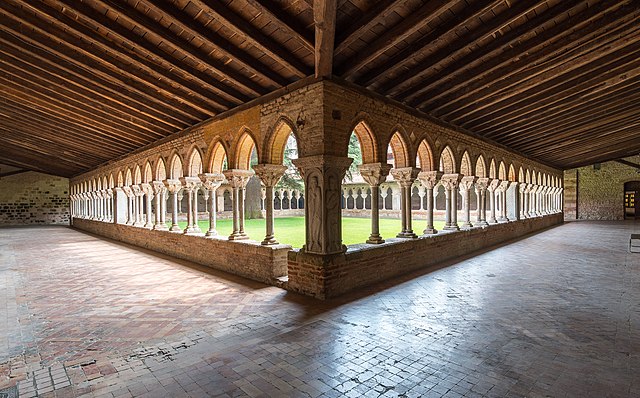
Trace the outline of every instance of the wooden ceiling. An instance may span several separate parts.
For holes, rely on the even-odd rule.
[[[614,1],[549,0],[545,1],[405,0],[1,0],[0,13],[0,162],[70,177],[310,75],[338,77],[364,87],[550,165],[565,169],[640,153],[640,1]]]

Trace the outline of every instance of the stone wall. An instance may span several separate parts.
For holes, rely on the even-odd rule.
[[[448,260],[552,226],[562,223],[562,213],[528,219],[452,233],[441,233],[412,240],[390,239],[384,244],[374,246],[368,245],[352,245],[347,253],[334,256],[330,258],[311,255],[298,251],[290,251],[289,256],[289,274],[288,289],[323,299],[334,297],[352,290]]]
[[[613,161],[600,164],[599,168],[591,166],[568,170],[564,171],[565,185],[565,214],[568,219],[611,220],[624,220],[623,196],[624,183],[631,181],[640,181],[640,176],[636,168]],[[624,159],[635,164],[640,164],[640,155]],[[572,195],[569,184],[574,193]]]
[[[69,179],[30,171],[0,178],[0,225],[58,224],[69,224]]]
[[[125,225],[90,220],[86,219],[74,218],[72,227],[85,231],[175,257],[272,285],[278,284],[277,278],[287,274],[287,252],[292,248],[287,245],[263,246],[253,241],[230,241],[226,239],[209,239],[198,236],[191,236],[165,231],[157,231]]]

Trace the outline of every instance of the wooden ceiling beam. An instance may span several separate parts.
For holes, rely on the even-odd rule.
[[[316,41],[315,42],[315,77],[318,78],[322,77],[327,78],[331,77],[333,70],[334,44],[335,37],[337,2],[336,0],[315,0],[314,5],[314,17]]]
[[[382,0],[373,4],[370,9],[364,13],[355,21],[349,24],[337,34],[335,42],[336,43],[335,54],[337,56],[343,53],[346,49],[360,38],[362,34],[372,29],[375,24],[378,20],[386,15],[405,0]]]
[[[567,62],[559,64],[549,68],[545,66],[539,73],[534,66],[530,73],[524,73],[518,78],[514,78],[518,83],[505,88],[501,86],[495,88],[494,94],[482,100],[475,101],[473,105],[450,113],[447,117],[448,120],[467,120],[472,119],[474,114],[483,113],[502,102],[508,101],[512,103],[532,94],[554,87],[572,77],[579,76],[590,70],[597,63],[625,53],[627,48],[640,41],[640,25],[633,30],[625,32],[620,39],[612,43],[603,43],[600,47],[592,48],[587,52],[579,54]]]
[[[499,56],[489,59],[474,67],[450,81],[439,82],[432,90],[426,91],[416,98],[411,103],[418,108],[427,111],[437,117],[443,117],[463,106],[458,102],[465,100],[464,104],[469,104],[494,92],[493,87],[500,82],[518,84],[512,76],[529,68],[533,65],[555,65],[554,60],[559,58],[564,59],[562,55],[568,52],[578,53],[589,46],[597,46],[601,35],[607,34],[610,40],[613,35],[609,32],[620,24],[628,24],[631,19],[624,18],[633,11],[628,7],[621,7],[619,3],[614,5],[599,3],[578,14],[581,18],[569,29],[563,24],[557,24],[553,27],[545,30],[534,37],[508,49]],[[553,8],[560,7],[568,3],[563,3]],[[613,12],[604,16],[605,12]]]
[[[267,16],[276,26],[290,35],[300,42],[306,50],[312,53],[315,51],[314,37],[314,33],[309,30],[295,19],[288,16],[283,10],[280,5],[273,0],[246,0],[248,4]]]
[[[27,66],[19,64],[15,66],[0,61],[3,66],[0,75],[18,84],[18,86],[27,88],[31,91],[36,92],[38,96],[68,109],[74,108],[74,112],[79,112],[91,118],[96,118],[110,126],[117,127],[134,134],[140,134],[151,139],[159,139],[171,134],[175,130],[167,130],[159,126],[147,123],[138,119],[135,115],[125,114],[112,107],[106,102],[96,102],[94,98],[88,97],[77,91],[71,91],[64,85],[46,78],[39,77],[44,75],[30,73]]]
[[[243,37],[250,44],[263,52],[299,78],[308,76],[311,72],[308,66],[298,59],[284,47],[265,35],[259,30],[234,12],[226,6],[219,3],[215,3],[211,0],[191,0],[191,2],[201,8],[204,13],[208,14],[211,18],[216,20]]]
[[[182,100],[169,91],[170,87],[163,82],[159,76],[141,76],[139,72],[132,67],[107,54],[103,54],[103,59],[87,49],[88,44],[67,34],[59,35],[55,39],[47,32],[47,28],[41,28],[18,16],[5,10],[3,14],[3,27],[22,40],[38,48],[42,48],[55,55],[75,64],[79,69],[91,74],[97,74],[119,86],[132,88],[153,103],[159,103],[164,104],[174,112],[181,114],[195,121],[202,120],[210,115],[209,111],[203,111]],[[1,9],[8,2],[0,2]],[[25,27],[31,28],[30,32],[25,32]],[[49,26],[49,31],[56,30]],[[12,21],[15,16],[17,22]],[[148,93],[153,92],[155,96]]]
[[[378,86],[378,90],[402,101],[410,101],[415,95],[419,88],[419,83],[427,75],[432,73],[432,69],[440,65],[449,58],[453,58],[469,51],[470,48],[478,47],[478,42],[480,42],[511,23],[546,3],[546,0],[533,2],[529,1],[517,3],[501,14],[480,25],[476,30],[468,32],[434,51],[421,62],[395,77]],[[497,38],[494,42],[501,42]]]
[[[127,60],[135,65],[145,66],[147,71],[159,74],[169,80],[179,84],[186,93],[182,96],[183,101],[189,102],[210,114],[219,113],[243,102],[246,96],[235,89],[217,80],[213,77],[183,62],[176,60],[173,55],[169,54],[150,42],[145,38],[125,28],[117,22],[84,3],[73,0],[46,0],[55,4],[55,6],[40,6],[41,11],[58,21],[80,39],[95,43],[106,52],[115,51]],[[131,21],[131,19],[116,11],[111,11],[120,18]],[[103,29],[108,32],[107,38],[100,34],[99,29]],[[216,96],[203,94],[203,89],[208,91]],[[174,93],[177,88],[170,86],[169,92]],[[149,55],[156,58],[152,61],[148,61]],[[176,72],[180,73],[182,77],[178,77]],[[37,0],[21,0],[33,2]],[[170,44],[171,40],[164,38]],[[200,84],[194,84],[194,79]],[[96,0],[98,4],[102,3]]]
[[[584,114],[588,114],[592,111],[604,109],[619,100],[625,102],[628,96],[632,96],[640,90],[640,81],[626,85],[622,84],[618,85],[611,90],[603,91],[587,96],[578,95],[567,98],[567,101],[560,105],[543,110],[527,117],[521,121],[506,126],[499,130],[493,129],[484,135],[487,138],[507,143],[516,137],[529,135],[532,140],[537,136],[541,136],[548,130],[552,129],[560,124],[574,121],[574,116],[578,117]]]
[[[12,152],[0,153],[0,162],[5,164],[14,165],[18,165],[27,169],[34,171],[52,175],[64,177],[68,178],[75,174],[79,167],[75,166],[61,165],[54,160],[50,160],[35,156],[27,151],[10,151]]]
[[[24,140],[16,140],[4,134],[0,135],[0,144],[9,152],[18,152],[32,159],[40,161],[40,157],[44,157],[48,161],[59,166],[69,165],[71,170],[76,169],[79,167],[84,168],[93,167],[92,163],[83,162],[75,159],[70,159],[68,155],[58,154],[53,155],[42,150],[38,143],[34,142],[27,142]]]
[[[147,1],[145,5],[159,13],[186,32],[213,46],[232,61],[252,73],[270,83],[271,89],[284,86],[291,82],[257,59],[253,58],[248,54],[220,35],[196,22],[183,11],[169,3]],[[212,58],[207,54],[193,47],[190,52],[194,53],[194,57],[207,65],[212,62],[216,64],[215,69],[222,71],[228,71],[227,75],[230,74],[240,76],[243,81],[242,85],[259,95],[265,94],[268,90],[258,86],[249,79],[234,71],[223,63]],[[147,24],[152,29],[160,31],[156,26],[158,22],[152,21]],[[118,6],[119,2],[110,1],[109,3]],[[185,41],[186,46],[191,47],[191,44]],[[139,18],[134,18],[137,23]],[[248,101],[244,98],[243,102]]]
[[[478,74],[463,73],[469,69],[484,73],[493,65],[502,65],[513,62],[513,58],[504,56],[513,49],[523,50],[525,46],[540,37],[539,31],[545,33],[545,27],[554,23],[557,18],[580,7],[584,6],[582,0],[566,0],[542,12],[538,12],[524,23],[500,35],[482,47],[478,46],[445,67],[436,70],[432,68],[432,74],[415,84],[415,88],[406,102],[411,106],[418,106],[423,104],[426,99],[433,99],[431,95],[424,96],[425,91],[431,93],[434,88],[449,87],[449,84],[459,85],[463,79],[465,84],[474,79]]]
[[[479,132],[508,121],[521,117],[527,113],[539,110],[544,106],[551,106],[561,101],[568,96],[581,92],[585,94],[595,91],[601,85],[608,87],[618,84],[628,78],[637,76],[640,71],[640,61],[634,51],[640,50],[640,41],[613,53],[610,58],[604,59],[600,63],[587,65],[574,72],[569,79],[561,76],[537,87],[529,93],[521,93],[505,102],[496,103],[485,108],[482,114],[472,118],[454,119],[457,125],[467,128],[473,127],[474,131]],[[501,115],[494,115],[498,110]]]
[[[441,15],[451,6],[451,2],[446,0],[433,0],[422,6],[400,23],[394,26],[383,33],[353,56],[346,59],[337,67],[337,74],[348,80],[361,83],[357,78],[357,73],[366,65],[368,65],[385,52],[399,43],[405,40]],[[491,1],[491,6],[478,6],[477,3],[467,8],[469,9],[480,9],[484,10],[489,9],[499,2]],[[426,40],[418,40],[423,46],[439,37],[434,34],[428,34]],[[481,3],[486,4],[482,0]],[[436,29],[440,33],[440,29]]]

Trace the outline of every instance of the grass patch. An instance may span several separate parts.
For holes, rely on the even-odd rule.
[[[279,242],[289,244],[296,248],[300,248],[305,242],[305,230],[304,217],[283,217],[274,219],[275,237]],[[371,230],[371,219],[365,218],[342,217],[342,226],[343,242],[347,245],[366,242]],[[245,231],[251,239],[261,241],[265,234],[265,219],[245,220]],[[401,219],[380,219],[380,232],[383,238],[393,238],[401,229]],[[222,236],[229,236],[232,231],[232,220],[218,220],[217,225],[218,233]],[[412,224],[415,233],[419,235],[426,226],[426,219],[413,219]],[[199,220],[199,225],[203,232],[208,231],[208,220]],[[444,225],[444,221],[434,221],[435,226],[439,231]],[[179,222],[180,227],[184,229],[187,222]]]

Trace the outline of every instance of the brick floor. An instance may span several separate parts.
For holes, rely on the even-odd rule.
[[[640,254],[627,253],[628,234],[640,232],[640,223],[573,222],[429,271],[418,273],[337,300],[322,302],[81,233],[67,228],[0,228],[0,324],[7,325],[0,328],[0,390],[17,383],[22,397],[203,397],[267,396],[284,397],[640,397]]]

